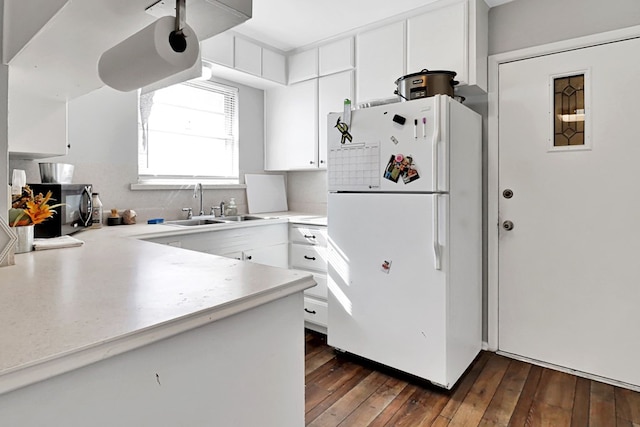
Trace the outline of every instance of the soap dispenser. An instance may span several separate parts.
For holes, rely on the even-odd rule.
[[[233,216],[237,215],[237,208],[235,200],[235,198],[230,198],[229,203],[228,201],[227,207],[225,211],[225,215],[228,216]]]

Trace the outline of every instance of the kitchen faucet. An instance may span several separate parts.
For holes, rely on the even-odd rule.
[[[194,192],[193,196],[194,198],[198,198],[199,196],[199,214],[200,216],[204,215],[203,198],[203,187],[201,183],[197,183],[194,188]]]

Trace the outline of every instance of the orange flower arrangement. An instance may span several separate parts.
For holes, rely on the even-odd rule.
[[[45,196],[40,193],[34,196],[33,191],[28,185],[24,187],[21,195],[15,197],[12,201],[12,207],[9,211],[9,225],[13,227],[20,226],[24,226],[41,223],[55,214],[54,208],[62,205],[60,204],[50,206],[49,203],[53,194],[49,190]]]

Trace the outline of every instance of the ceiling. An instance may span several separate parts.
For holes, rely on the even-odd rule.
[[[326,0],[322,1],[300,0],[253,0],[253,18],[234,28],[236,32],[286,52],[290,50],[309,45],[342,33],[428,5],[437,0],[369,0],[365,2],[353,0]],[[491,7],[506,3],[513,0],[484,0]]]

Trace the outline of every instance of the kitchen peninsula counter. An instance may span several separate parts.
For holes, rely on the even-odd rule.
[[[157,420],[168,422],[161,405],[168,404],[180,414],[175,396],[191,396],[182,386],[171,389],[171,374],[178,371],[182,378],[192,375],[193,391],[209,388],[212,395],[224,400],[224,393],[215,392],[216,384],[197,384],[200,377],[208,378],[202,367],[212,366],[221,387],[229,388],[234,362],[240,366],[254,362],[269,375],[285,374],[289,364],[293,380],[282,380],[287,388],[294,388],[299,395],[291,403],[300,410],[288,419],[303,419],[304,389],[303,317],[302,310],[302,291],[315,283],[310,274],[265,266],[143,241],[135,237],[177,232],[173,227],[141,224],[82,231],[74,236],[86,243],[80,247],[37,251],[16,255],[16,265],[0,269],[0,413],[15,405],[35,387],[50,382],[47,392],[57,394],[59,387],[79,382],[73,376],[77,370],[87,374],[78,385],[105,380],[106,363],[116,364],[121,375],[130,353],[147,360],[151,369],[142,380],[135,377],[139,370],[127,373],[135,378],[119,384],[100,384],[99,399],[114,398],[111,387],[127,396],[126,388],[146,390],[152,377],[154,390],[163,384],[159,371],[163,366],[169,378],[163,388],[163,396],[148,397],[148,402],[124,403],[126,418],[107,417],[104,425],[118,421],[137,420],[146,406],[155,407]],[[284,355],[278,353],[278,347],[290,347],[299,348],[299,354]],[[84,393],[81,386],[76,393],[71,393],[67,399],[81,398]],[[218,407],[216,418],[236,423],[236,418],[224,418]],[[192,411],[197,397],[192,395],[193,403],[184,408],[185,412]],[[270,384],[271,391],[281,392],[280,387]],[[94,375],[94,366],[105,370]],[[175,369],[172,364],[175,359],[180,367]],[[282,361],[268,359],[277,355]],[[196,360],[189,355],[196,351]]]

